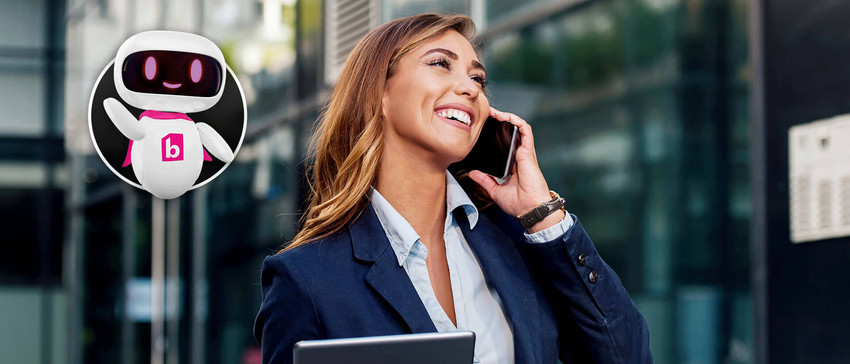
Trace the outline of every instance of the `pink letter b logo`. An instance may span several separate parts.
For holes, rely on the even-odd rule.
[[[167,135],[161,140],[162,150],[162,161],[183,161],[183,135],[178,133],[172,133]]]

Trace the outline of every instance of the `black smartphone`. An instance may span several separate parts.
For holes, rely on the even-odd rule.
[[[464,159],[449,166],[449,171],[455,174],[477,169],[496,178],[500,184],[509,179],[515,162],[515,153],[520,144],[520,134],[517,127],[507,121],[501,121],[491,116],[486,121],[476,143],[470,152]]]

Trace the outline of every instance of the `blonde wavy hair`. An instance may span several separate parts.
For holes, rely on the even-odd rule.
[[[291,242],[283,248],[281,252],[330,236],[346,228],[359,217],[369,202],[368,190],[376,181],[384,146],[384,123],[381,116],[381,101],[386,82],[394,73],[401,58],[422,44],[453,30],[464,36],[478,53],[478,48],[475,42],[475,25],[469,16],[428,13],[393,20],[374,29],[358,42],[349,55],[334,86],[328,103],[320,113],[307,153],[315,159],[307,168],[308,182],[310,189],[308,209],[301,219],[302,227]],[[456,176],[463,187],[474,192],[470,196],[485,207],[493,203],[484,191],[464,174]]]

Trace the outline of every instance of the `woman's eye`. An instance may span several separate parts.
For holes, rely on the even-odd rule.
[[[447,69],[450,69],[450,63],[445,59],[440,59],[427,63],[430,65],[438,65]]]
[[[473,76],[472,79],[476,82],[477,82],[483,87],[485,87],[487,83],[486,78],[481,76]]]

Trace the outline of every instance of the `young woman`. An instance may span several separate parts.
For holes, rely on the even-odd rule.
[[[561,199],[551,192],[538,166],[531,126],[518,116],[491,108],[486,94],[486,71],[473,45],[474,25],[468,16],[424,14],[391,21],[371,31],[351,52],[318,125],[311,148],[313,157],[310,204],[300,231],[286,248],[265,260],[262,271],[263,302],[255,322],[254,335],[261,344],[264,363],[291,363],[293,344],[302,340],[464,330],[476,332],[475,363],[506,363],[644,363],[651,362],[647,326],[616,275],[600,257],[575,215],[566,214]],[[493,178],[476,170],[457,178],[447,171],[449,165],[464,158],[474,145],[488,115],[517,126],[522,136],[512,177],[500,186]],[[545,204],[538,215],[528,213]]]

